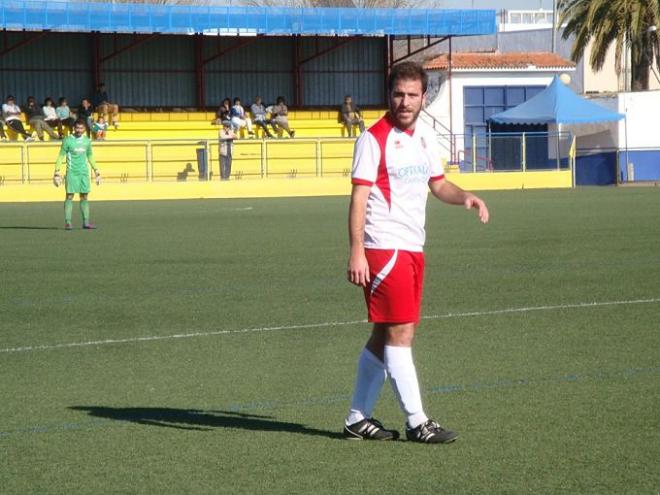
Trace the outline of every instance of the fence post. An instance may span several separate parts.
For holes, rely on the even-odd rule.
[[[31,177],[30,156],[30,149],[29,145],[24,142],[23,145],[25,147],[26,163],[26,172],[27,184],[31,183]]]
[[[472,134],[472,165],[473,173],[476,173],[476,161],[477,157],[476,150],[477,137],[476,134]]]
[[[526,172],[526,135],[523,131],[521,138],[521,164],[522,172]]]
[[[266,142],[263,138],[260,143],[260,177],[263,178],[264,176],[265,164]]]
[[[26,181],[27,173],[26,169],[25,150],[25,146],[24,142],[21,146],[21,182],[24,184]]]
[[[206,174],[206,180],[209,181],[210,179],[210,173],[212,169],[212,160],[209,140],[208,139],[204,141],[204,147],[207,161]]]
[[[145,166],[146,180],[148,182],[153,182],[153,170],[152,149],[152,145],[150,140],[146,141],[145,151],[146,167]]]

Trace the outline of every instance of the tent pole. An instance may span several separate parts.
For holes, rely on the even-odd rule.
[[[561,123],[558,123],[557,128],[557,132],[555,149],[556,159],[557,171],[561,171],[560,152],[560,145],[561,127]]]

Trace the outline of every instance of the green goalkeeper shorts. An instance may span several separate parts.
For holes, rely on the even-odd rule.
[[[89,174],[80,175],[78,174],[67,174],[65,180],[66,186],[66,190],[67,194],[84,193],[90,193],[90,179]]]

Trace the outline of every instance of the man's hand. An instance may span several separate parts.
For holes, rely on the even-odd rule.
[[[488,223],[489,219],[489,211],[484,201],[478,197],[472,194],[469,194],[464,203],[466,209],[469,210],[473,208],[477,209],[479,218],[482,223]]]
[[[101,184],[101,175],[99,170],[96,170],[95,173],[95,181],[97,186]]]
[[[370,281],[369,268],[367,260],[363,252],[359,253],[352,253],[349,259],[347,274],[347,277],[350,282],[361,287],[366,287]]]
[[[62,183],[62,178],[59,172],[55,172],[53,176],[53,183],[55,187],[59,187]]]

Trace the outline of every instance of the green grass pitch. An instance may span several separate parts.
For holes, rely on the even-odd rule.
[[[428,200],[424,316],[414,350],[427,413],[461,434],[457,442],[447,446],[342,441],[338,436],[352,391],[356,360],[369,331],[360,290],[345,282],[347,198],[327,198],[108,203],[90,202],[97,231],[63,231],[62,204],[2,204],[0,217],[0,494],[202,493],[221,494],[615,493],[660,494],[660,191],[654,188],[624,189],[604,188],[555,191],[484,192],[492,211],[492,224],[481,226],[473,213]],[[375,413],[388,426],[403,428],[403,418],[387,383]],[[76,204],[73,221],[80,222]]]

